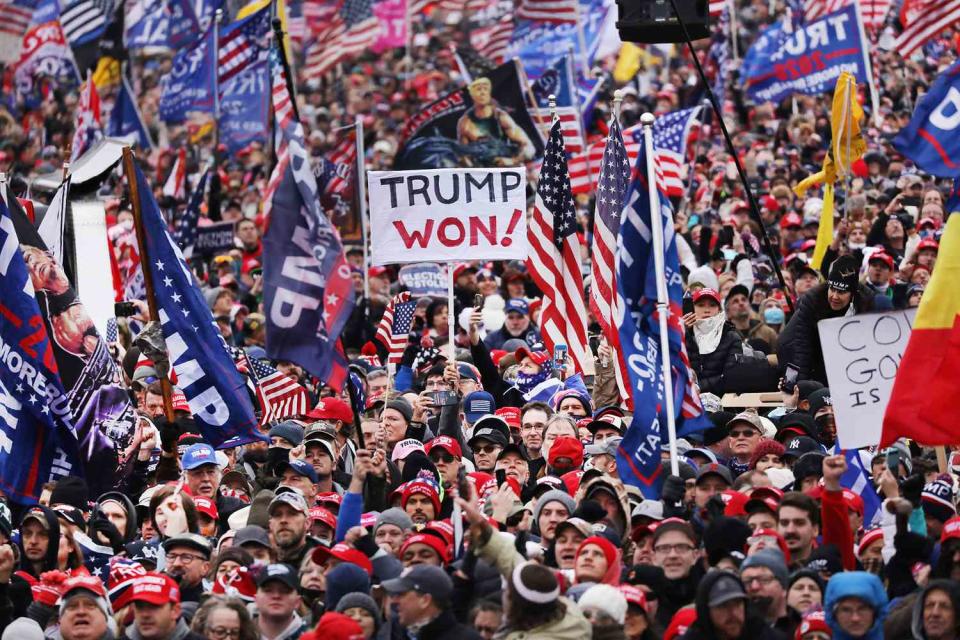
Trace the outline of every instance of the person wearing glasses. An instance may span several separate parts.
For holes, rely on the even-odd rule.
[[[202,582],[204,577],[209,573],[212,548],[207,538],[195,533],[184,533],[170,538],[163,543],[163,547],[166,554],[166,564],[165,573],[178,581],[181,593],[181,602],[199,602],[204,591]]]
[[[880,579],[872,574],[860,571],[852,571],[834,574],[828,582],[825,597],[825,618],[833,633],[833,637],[844,640],[879,640],[884,637],[883,624],[888,611],[888,597]]]
[[[765,618],[767,622],[790,637],[793,637],[796,627],[801,623],[801,615],[787,605],[787,586],[789,579],[789,573],[782,552],[776,549],[764,548],[748,556],[740,567],[740,576],[752,604],[757,612]]]
[[[654,554],[654,564],[662,568],[665,579],[662,590],[659,594],[659,605],[656,616],[658,624],[664,627],[668,626],[673,615],[681,608],[694,602],[697,586],[703,576],[703,571],[698,537],[690,523],[678,518],[666,518],[654,529],[652,546]]]
[[[191,628],[193,632],[201,635],[208,640],[259,640],[260,635],[249,613],[240,599],[218,595],[213,595],[206,600],[193,617]]]

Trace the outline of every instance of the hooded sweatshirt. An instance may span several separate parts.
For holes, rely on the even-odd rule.
[[[834,615],[835,610],[840,601],[849,597],[855,597],[872,606],[875,612],[874,623],[868,632],[860,638],[867,640],[883,640],[883,623],[888,611],[888,600],[886,592],[879,578],[872,574],[861,571],[835,573],[828,582],[824,600],[825,618],[833,633],[833,640],[851,640],[855,638],[841,629]]]
[[[18,539],[21,569],[35,578],[39,578],[41,573],[57,569],[57,560],[60,536],[60,527],[58,517],[54,511],[47,507],[37,505],[29,509],[27,513],[37,510],[41,510],[47,523],[47,529],[49,534],[47,551],[42,563],[40,573],[34,570],[33,562],[27,559],[23,546],[22,539]],[[21,531],[23,526],[21,522]]]
[[[138,520],[135,506],[129,497],[118,491],[104,493],[97,500],[98,505],[108,501],[113,501],[119,504],[126,513],[127,523],[125,530],[121,532],[124,542],[128,543],[133,541],[137,530]]]
[[[923,589],[915,600],[912,607],[912,621],[911,625],[912,637],[915,640],[926,640],[927,638],[923,629],[923,612],[925,600],[927,596],[932,590],[937,589],[945,591],[948,595],[952,603],[955,612],[960,610],[960,586],[953,581],[947,580],[933,580]]]
[[[599,536],[591,536],[583,541],[578,548],[576,556],[578,560],[580,555],[586,546],[593,545],[598,547],[602,550],[606,560],[607,566],[604,574],[600,581],[601,583],[616,586],[620,585],[621,563],[621,551],[617,548],[607,539]]]
[[[688,628],[683,640],[715,640],[717,635],[710,618],[709,594],[714,585],[720,578],[733,576],[739,581],[733,573],[719,570],[711,570],[702,579],[696,593],[695,606],[697,614],[695,622]],[[778,640],[786,637],[770,626],[747,606],[744,627],[739,637],[743,639],[758,640]]]

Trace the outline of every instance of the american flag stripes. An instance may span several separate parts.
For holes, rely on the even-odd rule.
[[[218,66],[219,82],[223,84],[246,69],[254,63],[265,59],[269,48],[270,20],[270,8],[266,7],[253,14],[228,26],[218,36]]]
[[[186,166],[186,149],[182,148],[178,151],[176,160],[166,181],[162,190],[163,195],[181,200],[185,198]]]
[[[675,111],[657,118],[654,128],[654,142],[657,159],[659,186],[666,191],[669,196],[682,196],[684,187],[683,179],[685,164],[685,156],[690,129],[701,108],[697,107]],[[581,193],[589,191],[591,186],[596,184],[599,178],[599,170],[604,150],[604,142],[597,142],[589,146],[588,151],[575,155],[570,161],[570,175],[574,193]],[[642,145],[642,129],[640,125],[635,125],[623,131],[628,158],[632,167],[635,163]],[[587,162],[589,156],[589,167]]]
[[[89,77],[82,91],[78,105],[76,126],[72,143],[70,161],[74,161],[89,149],[95,141],[103,137],[101,122],[101,108],[99,95],[94,82]]]
[[[0,23],[0,63],[14,62],[18,59],[24,35],[29,27],[34,10],[36,0],[0,0],[0,15],[4,16]]]
[[[482,56],[498,63],[502,63],[506,55],[514,30],[514,17],[510,14],[506,14],[490,24],[473,28],[469,36],[470,43]]]
[[[576,23],[578,16],[577,0],[520,0],[519,5],[516,10],[516,18],[553,23]]]
[[[543,294],[543,304],[541,314],[541,334],[548,349],[552,351],[557,344],[565,344],[578,372],[593,373],[592,357],[587,348],[586,322],[587,312],[583,294],[584,288],[581,264],[581,247],[563,140],[561,123],[557,120],[553,123],[546,147],[537,190],[534,210],[527,232],[529,248],[529,256],[526,262],[528,271]]]
[[[257,396],[263,411],[260,422],[263,424],[308,413],[310,409],[310,399],[307,390],[295,380],[286,374],[281,372],[266,362],[256,358],[246,358],[249,365],[249,374],[256,388]]]
[[[905,58],[909,57],[927,43],[941,35],[945,29],[952,28],[960,19],[960,0],[906,0],[901,10],[900,21],[904,28],[895,43],[895,49],[899,55]]]
[[[376,339],[388,349],[387,364],[398,364],[401,360],[403,351],[407,343],[417,301],[411,299],[409,292],[402,292],[390,300],[378,326]]]
[[[859,0],[861,14],[865,28],[878,29],[882,27],[892,5],[892,0]],[[843,9],[851,5],[855,0],[803,0],[803,17],[806,22],[814,21],[826,15]],[[934,5],[939,5],[939,2],[933,2]]]
[[[211,170],[207,170],[203,174],[192,195],[186,209],[176,222],[172,237],[181,250],[186,259],[191,258],[196,240],[198,223],[200,215],[200,209],[204,200],[207,181]]]
[[[330,70],[342,61],[358,54],[372,46],[379,37],[380,25],[372,12],[372,0],[340,0],[337,11],[333,14],[327,27],[317,34],[307,52],[304,73],[309,79],[319,76]]]
[[[113,12],[113,0],[61,0],[60,23],[66,39],[74,47],[90,42],[102,36]]]
[[[316,167],[317,181],[322,203],[326,209],[331,210],[335,219],[347,214],[353,205],[353,186],[357,163],[356,129],[351,127],[350,132],[337,143],[329,153],[322,157]]]

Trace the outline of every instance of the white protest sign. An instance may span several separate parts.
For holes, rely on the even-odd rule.
[[[833,407],[835,412],[839,444],[844,450],[877,445],[881,437],[883,418],[897,372],[912,330],[917,309],[908,309],[830,319],[817,322]]]
[[[524,168],[458,168],[408,171],[369,171],[367,175],[371,226],[371,261],[377,265],[426,261],[449,262],[482,259],[525,259],[527,255],[526,228],[526,182]]]

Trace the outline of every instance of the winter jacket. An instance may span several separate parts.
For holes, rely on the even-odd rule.
[[[698,586],[704,577],[704,572],[701,564],[697,563],[692,568],[687,577],[676,579],[664,579],[665,584],[660,591],[659,603],[656,616],[656,620],[662,627],[666,628],[677,611],[695,601]]]
[[[724,324],[723,333],[716,349],[711,354],[701,354],[694,335],[692,328],[687,330],[686,343],[692,370],[696,373],[700,391],[704,393],[712,393],[719,396],[724,393],[724,373],[736,365],[736,356],[743,353],[742,342],[740,335],[732,325],[728,322]]]
[[[697,615],[696,621],[689,627],[686,633],[682,636],[683,640],[713,640],[717,637],[710,618],[710,608],[708,604],[709,593],[716,581],[722,577],[737,576],[728,572],[717,570],[711,570],[701,581],[696,595],[695,604]],[[747,607],[744,627],[739,637],[743,640],[785,640],[785,636],[769,625],[760,617],[755,614]]]
[[[591,637],[591,626],[574,602],[560,596],[560,605],[563,609],[563,616],[530,630],[521,631],[506,629],[496,635],[497,640],[585,640]],[[487,541],[478,547],[477,552],[481,558],[496,566],[501,575],[510,580],[514,567],[525,559],[516,551],[511,536],[494,531]]]
[[[923,614],[924,604],[927,596],[932,590],[937,589],[945,591],[949,596],[953,606],[954,612],[960,611],[960,586],[955,581],[949,580],[933,580],[923,589],[915,600],[912,607],[912,617],[911,624],[912,638],[915,640],[927,640],[927,636],[924,631],[923,626]],[[954,633],[960,634],[960,625],[955,623]]]
[[[458,622],[451,611],[447,608],[439,616],[422,627],[416,635],[416,640],[478,640],[482,637],[472,628]],[[407,635],[403,637],[411,637]]]
[[[487,335],[483,341],[489,350],[502,349],[504,344],[508,341],[514,339],[519,339],[525,341],[529,347],[542,342],[539,332],[536,327],[531,324],[526,330],[517,335],[513,335],[509,333],[505,325],[499,329]]]
[[[812,379],[828,385],[817,325],[820,320],[844,316],[848,313],[849,307],[841,311],[835,311],[830,308],[827,298],[828,285],[824,283],[815,287],[804,295],[798,303],[795,312],[781,333],[778,342],[778,362],[781,369],[785,369],[787,364],[794,364],[800,371],[799,379]],[[859,291],[854,294],[851,303],[855,312],[859,314],[873,310],[872,299]]]
[[[824,600],[825,618],[833,633],[833,640],[854,640],[854,636],[850,635],[841,629],[834,615],[834,611],[841,600],[850,597],[858,598],[873,607],[875,614],[874,624],[868,632],[862,637],[866,640],[883,640],[883,625],[888,609],[888,599],[882,583],[877,576],[866,572],[857,571],[834,574],[828,582]]]
[[[118,491],[103,493],[97,500],[97,504],[99,505],[106,501],[111,500],[116,502],[122,506],[126,514],[127,522],[125,530],[120,532],[123,536],[124,543],[128,543],[133,541],[137,532],[137,525],[138,521],[137,516],[136,509],[131,499],[126,495]]]
[[[849,522],[848,510],[844,501],[842,491],[830,491],[824,490],[821,495],[821,519],[823,530],[823,545],[832,544],[840,551],[844,570],[851,571],[856,568],[857,561],[854,552],[854,541]]]
[[[60,535],[60,529],[59,520],[55,512],[47,507],[36,505],[31,509],[38,509],[42,511],[47,523],[48,539],[48,545],[46,554],[42,562],[42,566],[39,572],[35,571],[33,564],[26,556],[23,546],[22,538],[18,538],[18,542],[20,562],[20,569],[32,576],[39,579],[40,573],[57,569],[58,565],[57,559],[58,555]]]
[[[767,343],[774,352],[777,347],[778,334],[774,329],[765,323],[755,319],[750,319],[748,328],[744,331],[734,328],[744,341],[754,339],[761,340]]]
[[[203,636],[191,631],[185,620],[181,617],[177,622],[175,629],[168,637],[162,640],[206,640]],[[121,640],[144,640],[136,626],[135,622],[126,628]]]

